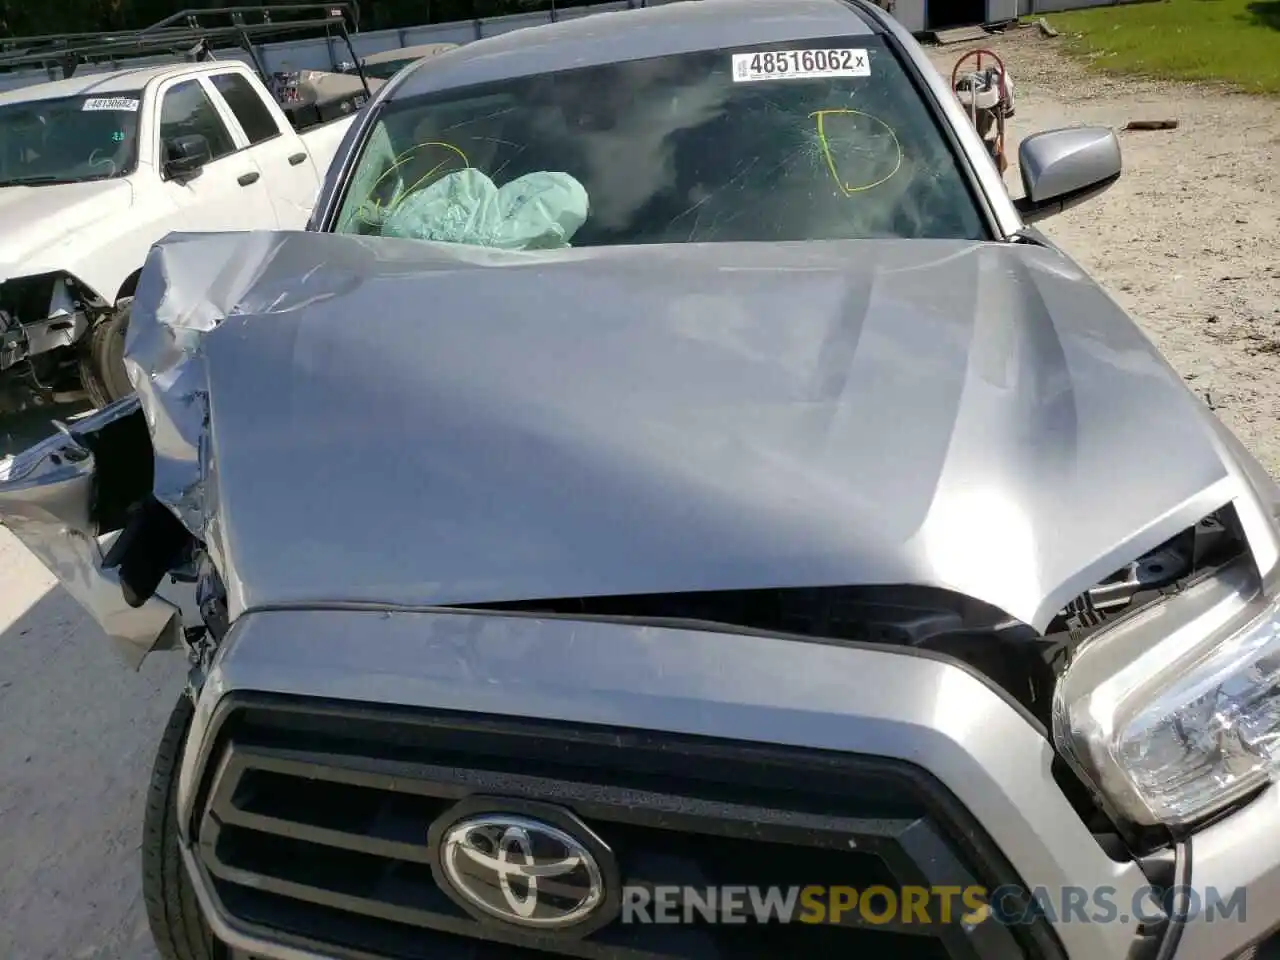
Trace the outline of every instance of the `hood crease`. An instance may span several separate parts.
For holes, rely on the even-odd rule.
[[[1128,563],[1130,544],[1172,535],[1210,510],[1228,472],[1216,441],[1177,375],[1109,297],[1061,254],[1027,245],[938,241],[678,245],[517,253],[408,241],[301,233],[172,235],[153,249],[135,300],[127,350],[130,371],[157,440],[156,493],[217,556],[233,609],[342,600],[421,606],[637,593],[912,583],[964,592],[1041,629],[1069,598],[1090,586],[1081,571]]]

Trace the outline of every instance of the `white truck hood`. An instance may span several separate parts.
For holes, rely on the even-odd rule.
[[[37,186],[9,186],[0,188],[0,281],[16,276],[29,275],[65,267],[62,246],[73,242],[83,230],[101,223],[108,229],[113,229],[105,222],[127,211],[132,205],[132,187],[126,179],[113,179],[64,184],[52,184]]]

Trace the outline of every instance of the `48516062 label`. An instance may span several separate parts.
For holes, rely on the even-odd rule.
[[[838,48],[834,49],[792,50],[734,54],[732,58],[732,73],[734,82],[748,82],[768,80],[855,77],[867,77],[871,75],[868,54],[866,49]]]

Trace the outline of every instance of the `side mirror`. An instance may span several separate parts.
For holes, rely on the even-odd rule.
[[[190,178],[212,159],[211,149],[207,140],[203,135],[192,134],[174,138],[165,143],[166,156],[163,167],[165,179]]]
[[[1103,192],[1119,178],[1122,167],[1120,145],[1114,131],[1105,127],[1071,127],[1037,133],[1023,140],[1019,149],[1019,164],[1025,196],[1014,202],[1024,221],[1030,223],[1056,214]]]

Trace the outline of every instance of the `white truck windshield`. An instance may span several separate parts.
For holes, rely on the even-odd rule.
[[[573,69],[394,100],[386,105],[364,144],[336,221],[336,231],[520,248],[721,241],[786,241],[888,237],[985,239],[984,220],[940,126],[893,52],[877,38],[864,36],[701,52]],[[525,218],[516,228],[499,220]]]
[[[138,119],[142,96],[141,91],[106,94],[98,94],[0,104],[0,186],[29,185],[76,182],[122,176],[132,172],[137,162]]]

